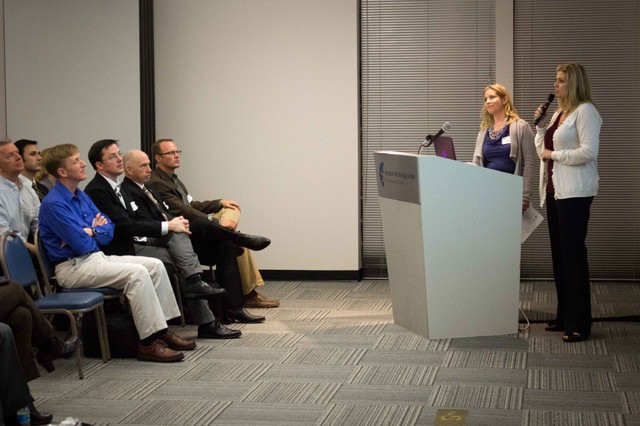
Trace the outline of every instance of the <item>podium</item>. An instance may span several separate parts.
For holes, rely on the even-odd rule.
[[[520,274],[522,177],[512,175],[444,158],[388,151],[374,152],[391,294],[394,322],[428,339],[500,335],[517,333]]]

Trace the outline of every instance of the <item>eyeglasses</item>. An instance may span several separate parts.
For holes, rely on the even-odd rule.
[[[108,161],[113,161],[117,159],[117,158],[121,158],[123,157],[123,153],[119,151],[120,152],[114,153],[109,155],[106,159],[102,160],[103,162]]]
[[[176,151],[172,151],[161,153],[156,154],[160,156],[169,155],[173,156],[177,155],[181,155],[182,154],[182,150],[178,150]]]

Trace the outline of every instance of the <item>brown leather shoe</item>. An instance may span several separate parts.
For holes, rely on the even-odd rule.
[[[280,304],[279,300],[267,297],[258,293],[254,290],[244,297],[244,306],[250,308],[277,308]]]
[[[196,347],[196,343],[194,340],[182,338],[169,329],[163,336],[159,336],[159,340],[163,341],[169,348],[178,351],[185,351],[194,350]]]
[[[137,358],[142,361],[161,362],[176,362],[180,361],[184,358],[184,354],[181,352],[175,351],[171,349],[163,341],[157,340],[147,347],[139,343]]]

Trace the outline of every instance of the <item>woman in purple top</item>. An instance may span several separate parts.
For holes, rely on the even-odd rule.
[[[510,95],[506,88],[500,84],[495,83],[486,86],[483,93],[484,101],[482,112],[482,120],[476,142],[472,163],[479,166],[489,168],[523,177],[522,212],[529,207],[533,182],[533,175],[537,160],[534,142],[534,136],[529,124],[518,116]]]

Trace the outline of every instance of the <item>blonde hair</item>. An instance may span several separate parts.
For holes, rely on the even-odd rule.
[[[78,146],[71,144],[61,144],[49,148],[46,153],[43,151],[42,164],[49,174],[59,179],[58,169],[64,166],[66,159],[78,153],[79,151]]]
[[[504,101],[503,110],[506,116],[506,124],[510,124],[519,119],[519,116],[514,105],[511,97],[506,87],[498,83],[494,83],[486,86],[483,91],[483,96],[486,91],[490,89],[496,92],[496,94]],[[489,128],[494,122],[493,116],[486,110],[486,107],[483,102],[482,115],[482,119],[480,127],[483,130]]]
[[[558,103],[559,109],[569,113],[579,106],[581,104],[586,102],[593,103],[589,79],[585,68],[580,63],[567,63],[559,65],[556,69],[556,73],[561,71],[565,73],[567,78],[567,96],[563,99],[558,99]]]

